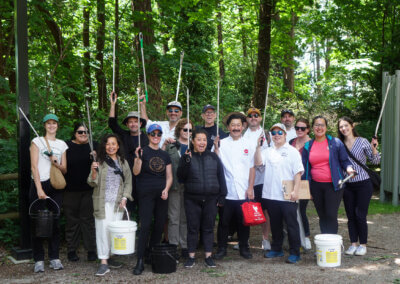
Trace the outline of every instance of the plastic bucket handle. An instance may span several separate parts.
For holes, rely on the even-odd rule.
[[[167,251],[165,253],[172,259],[177,263],[175,264],[179,264],[179,261]]]
[[[123,208],[124,208],[128,219],[128,221],[130,221],[129,214],[127,209],[125,205]],[[118,214],[120,206],[118,206],[117,210],[117,214]],[[115,218],[117,218],[116,215]]]
[[[58,211],[57,215],[56,215],[57,217],[60,216],[60,208],[56,202],[51,198],[50,197],[46,197],[46,199],[50,199],[54,204],[56,204]],[[37,199],[31,203],[30,207],[29,208],[28,215],[31,215],[31,208],[33,204],[39,200],[43,200],[41,199],[37,198],[39,199]]]

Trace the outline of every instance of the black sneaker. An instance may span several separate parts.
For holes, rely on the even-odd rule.
[[[108,273],[110,272],[110,268],[109,270],[108,265],[104,264],[101,264],[98,270],[95,275],[98,276],[103,276]]]
[[[226,248],[220,248],[218,249],[216,254],[213,255],[214,259],[220,260],[224,258],[227,254],[227,252]]]
[[[122,263],[114,260],[115,259],[110,258],[109,260],[108,258],[108,265],[110,268],[114,268],[115,269],[120,268],[122,267]]]
[[[211,268],[215,268],[216,266],[214,261],[212,257],[210,256],[206,258],[205,259],[205,266]]]
[[[76,251],[72,251],[68,252],[68,260],[72,262],[75,262],[79,260],[79,258],[77,254],[76,255]]]
[[[185,263],[184,266],[186,268],[192,268],[195,264],[195,258],[189,257]]]

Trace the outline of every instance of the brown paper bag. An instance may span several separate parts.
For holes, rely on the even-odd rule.
[[[301,180],[300,184],[299,193],[299,199],[311,199],[311,197],[309,185],[309,181],[307,180]],[[284,193],[284,199],[286,200],[290,200],[290,195],[293,190],[294,185],[294,181],[292,180],[286,180],[282,181],[282,189]]]

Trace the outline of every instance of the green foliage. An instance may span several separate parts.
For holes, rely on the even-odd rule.
[[[0,220],[0,244],[9,248],[18,244],[19,240],[18,236],[20,235],[19,220],[14,220],[7,219],[3,220]]]

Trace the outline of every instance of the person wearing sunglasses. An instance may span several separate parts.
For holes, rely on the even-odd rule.
[[[237,231],[239,242],[239,251],[241,256],[246,259],[251,259],[252,257],[249,246],[249,238],[250,228],[243,225],[243,214],[240,206],[248,199],[254,199],[254,181],[255,177],[254,158],[254,154],[255,148],[250,145],[246,139],[241,136],[244,129],[244,124],[246,121],[246,116],[238,112],[234,112],[227,115],[224,119],[224,123],[228,127],[230,134],[227,138],[221,140],[217,137],[214,141],[214,145],[213,150],[220,158],[224,168],[225,179],[227,186],[227,194],[224,206],[224,210],[222,218],[222,224],[221,243],[218,244],[218,250],[214,257],[216,259],[223,259],[227,254],[227,247],[229,228],[231,219],[236,220]]]
[[[262,135],[263,138],[263,143],[262,147],[263,149],[268,147],[269,143],[268,139],[269,135],[265,133],[261,126],[262,118],[260,110],[253,107],[248,109],[247,114],[247,121],[248,127],[246,131],[243,136],[246,139],[252,144],[252,147],[256,148],[258,140]],[[256,169],[254,188],[255,202],[261,202],[262,191],[263,187],[264,179],[264,173],[261,171]],[[266,218],[266,223],[261,224],[262,232],[263,232],[262,245],[263,250],[270,250],[271,248],[269,238],[270,230],[269,219],[267,211],[265,211],[264,214]]]
[[[310,125],[308,120],[304,118],[298,118],[295,124],[295,129],[297,137],[290,140],[289,144],[296,148],[301,154],[303,150],[305,143],[311,140],[309,136],[310,129]],[[310,232],[308,219],[306,213],[307,206],[309,200],[299,200],[299,209],[304,230],[304,249],[308,250],[312,248],[311,242],[309,236],[310,238]],[[301,178],[305,179],[304,174]]]
[[[169,120],[165,121],[153,121],[149,119],[147,114],[146,107],[146,102],[144,94],[141,98],[141,103],[140,103],[142,118],[146,119],[147,123],[146,130],[152,124],[157,124],[161,126],[162,130],[162,137],[160,141],[160,148],[165,142],[169,144],[175,142],[175,138],[174,134],[175,132],[175,128],[179,120],[182,116],[182,106],[180,102],[176,101],[172,101],[167,104],[166,109],[166,114]]]
[[[310,180],[310,190],[317,213],[318,213],[320,230],[322,234],[337,234],[338,230],[338,222],[337,217],[340,204],[343,195],[344,189],[339,187],[339,180],[344,178],[343,171],[350,175],[355,172],[354,170],[343,143],[338,139],[326,134],[328,125],[327,119],[320,115],[313,118],[312,126],[315,138],[306,143],[302,152],[302,158],[305,169],[305,179]]]
[[[184,185],[178,182],[177,173],[180,158],[183,156],[188,148],[190,138],[192,133],[193,125],[191,121],[188,122],[186,118],[179,120],[175,128],[175,132],[176,142],[169,144],[164,143],[163,147],[170,157],[172,163],[173,183],[169,192],[168,205],[168,237],[169,243],[181,247],[181,257],[186,258],[188,257],[187,242],[187,227],[184,203]]]
[[[280,123],[276,123],[270,129],[274,146],[263,149],[261,145],[262,137],[259,138],[254,160],[256,167],[264,167],[264,182],[262,196],[262,208],[267,210],[270,217],[270,221],[272,236],[271,250],[264,254],[264,258],[274,258],[284,256],[282,248],[284,238],[283,221],[287,226],[289,246],[289,256],[285,261],[292,264],[297,263],[300,259],[300,237],[299,224],[297,218],[297,203],[301,177],[304,171],[300,153],[286,142],[286,126]],[[285,200],[282,188],[282,183],[285,179],[294,181],[294,189],[290,196],[290,200]]]
[[[144,257],[147,264],[151,262],[150,253],[153,246],[160,243],[163,229],[168,217],[168,193],[173,181],[172,169],[170,156],[159,147],[161,138],[163,134],[163,128],[158,124],[151,124],[147,130],[149,141],[149,145],[142,148],[138,147],[136,150],[136,156],[133,169],[133,173],[137,176],[137,192],[139,208],[140,228],[137,250],[137,263],[133,271],[133,275],[141,275],[144,269]],[[153,218],[154,216],[154,224],[152,229]],[[150,231],[152,234],[150,238]]]
[[[67,172],[65,176],[67,184],[64,192],[63,201],[63,205],[66,222],[65,227],[65,237],[67,245],[67,255],[69,261],[78,261],[79,258],[76,252],[80,245],[81,235],[84,247],[87,252],[87,261],[94,261],[97,259],[96,252],[95,227],[93,213],[93,203],[92,199],[93,189],[87,182],[93,158],[89,142],[87,128],[81,123],[77,123],[74,128],[73,137],[66,143],[68,147],[66,154],[68,162],[67,167]],[[93,148],[97,149],[97,142],[93,140]]]
[[[285,109],[281,111],[281,123],[285,125],[286,137],[287,141],[289,141],[294,138],[296,137],[296,132],[294,127],[293,126],[293,125],[295,121],[295,116],[292,110],[289,109]]]
[[[227,137],[228,135],[227,133],[223,131],[220,127],[216,125],[215,121],[217,116],[214,105],[208,104],[203,107],[201,116],[204,121],[204,123],[205,124],[196,126],[196,130],[200,128],[206,130],[207,134],[207,150],[211,150],[212,147],[215,139],[217,135],[217,127],[219,128],[218,130],[218,134],[221,140]]]

